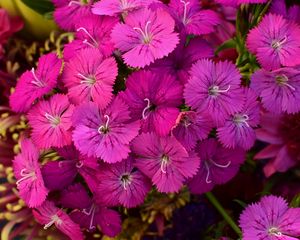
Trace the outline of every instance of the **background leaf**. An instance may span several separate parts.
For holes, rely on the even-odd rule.
[[[53,10],[54,12],[54,7],[53,3],[49,0],[21,0],[23,3],[33,10],[42,15],[46,17],[47,19],[51,18],[52,14]]]

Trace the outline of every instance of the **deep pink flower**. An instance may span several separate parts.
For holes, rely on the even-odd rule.
[[[129,144],[138,134],[140,126],[139,121],[129,122],[131,120],[129,108],[121,99],[117,97],[112,102],[105,110],[100,110],[95,103],[91,102],[80,105],[75,111],[73,117],[73,122],[75,129],[73,132],[73,138],[76,148],[83,154],[100,158],[105,162],[111,163],[115,163],[127,158],[130,151]]]
[[[49,201],[45,201],[41,206],[36,208],[33,210],[33,214],[37,221],[41,224],[45,225],[43,229],[46,229],[50,227],[54,224],[57,228],[69,237],[70,239],[75,240],[79,240],[83,239],[83,237],[82,233],[78,224],[74,223],[66,213],[60,209],[55,206],[53,202]]]
[[[120,14],[124,17],[126,17],[129,12],[143,8],[145,8],[149,6],[149,5],[153,3],[158,2],[157,0],[101,0],[93,5],[92,12],[97,15],[102,15],[115,16]]]
[[[62,75],[62,79],[68,89],[68,96],[71,102],[77,105],[86,102],[93,101],[102,109],[106,107],[110,102],[113,96],[113,85],[115,80],[118,73],[117,63],[114,58],[110,57],[105,59],[101,53],[92,49],[83,49],[74,57],[68,62],[66,63],[64,71]]]
[[[189,77],[189,73],[190,69],[195,62],[203,58],[209,58],[214,56],[213,48],[209,45],[207,41],[199,38],[191,38],[187,46],[186,45],[185,36],[180,42],[180,43],[173,52],[163,59],[159,59],[149,66],[149,69],[155,72],[162,71],[160,72],[168,73],[171,75],[176,76],[179,81],[184,84],[188,81]]]
[[[208,137],[208,135],[212,129],[213,127],[212,121],[208,115],[203,113],[191,111],[185,111],[187,112],[182,112],[180,113],[176,122],[176,127],[172,128],[172,133],[181,144],[188,150],[190,150],[194,148],[198,140],[202,140]]]
[[[73,113],[74,106],[69,103],[67,96],[61,94],[57,94],[52,96],[49,100],[41,100],[32,108],[28,114],[29,123],[32,128],[31,136],[34,143],[40,148],[46,149],[52,147],[62,147],[71,144],[72,140],[71,133],[71,117]]]
[[[265,108],[269,111],[276,114],[281,113],[296,113],[300,111],[300,107],[299,103],[300,99],[300,69],[292,68],[282,68],[271,72],[261,69],[252,74],[251,79],[251,88],[253,88],[262,99],[262,103]]]
[[[249,206],[243,211],[240,217],[240,225],[242,229],[243,233],[243,240],[295,240],[299,239],[300,235],[300,208],[289,208],[287,202],[282,198],[271,195],[263,197],[260,201]]]
[[[255,4],[256,3],[265,3],[269,0],[215,0],[216,2],[224,5],[233,6],[237,6],[241,4],[246,4],[251,3]]]
[[[257,100],[257,96],[253,90],[249,89],[245,89],[245,102],[243,107],[241,111],[232,115],[228,118],[223,126],[218,128],[217,133],[218,138],[225,147],[230,148],[240,147],[246,150],[250,149],[253,146],[256,139],[254,128],[258,126],[260,117],[260,108],[259,104]]]
[[[94,52],[97,48],[103,56],[108,57],[113,53],[114,48],[113,44],[111,40],[111,33],[112,29],[118,21],[118,19],[113,17],[101,17],[93,15],[92,16],[86,17],[80,20],[76,25],[76,30],[75,39],[70,43],[65,45],[64,50],[64,59],[68,61],[73,57],[77,55],[80,50],[87,48],[91,48]]]
[[[135,207],[143,203],[146,195],[151,189],[151,183],[148,178],[143,175],[140,171],[134,169],[133,163],[133,159],[134,158],[130,157],[125,160],[119,163],[113,164],[103,164],[98,172],[98,178],[102,180],[99,182],[96,194],[96,198],[98,195],[98,201],[108,206],[122,205],[127,208]]]
[[[122,56],[126,64],[133,67],[145,67],[156,60],[164,57],[174,50],[179,41],[178,34],[174,32],[174,21],[170,15],[165,11],[161,9],[154,11],[147,8],[142,8],[142,9],[129,13],[125,20],[125,23],[118,23],[114,28],[112,32],[112,40],[117,48],[124,54]]]
[[[171,14],[176,21],[176,25],[180,32],[190,34],[199,35],[206,34],[210,33],[214,31],[214,27],[220,23],[220,19],[217,13],[211,10],[202,10],[200,6],[200,2],[197,0],[171,0],[169,4],[169,10]]]
[[[186,179],[193,176],[197,172],[200,162],[200,158],[193,153],[189,154],[183,146],[173,137],[159,137],[153,133],[144,133],[140,135],[133,141],[132,146],[133,151],[137,156],[135,165],[139,170],[152,179],[153,184],[157,187],[158,191],[167,193],[174,192],[178,192],[183,185]]]
[[[21,153],[16,156],[13,161],[13,166],[14,174],[17,180],[16,184],[19,191],[20,196],[30,208],[40,206],[44,202],[46,198],[49,190],[45,187],[40,168],[38,161],[40,155],[39,151],[29,139],[24,139],[21,143]]]
[[[37,69],[32,68],[32,70],[24,72],[18,81],[16,88],[12,95],[10,97],[10,105],[13,111],[18,112],[27,112],[31,107],[34,101],[39,98],[51,91],[56,85],[59,74],[61,69],[62,61],[58,59],[56,53],[50,53],[42,56],[39,60]]]
[[[207,112],[212,118],[217,125],[222,125],[227,117],[232,114],[236,113],[242,109],[244,101],[244,95],[240,85],[240,79],[241,77],[237,69],[233,63],[229,62],[223,62],[213,63],[211,60],[203,59],[194,64],[191,69],[190,74],[191,77],[185,86],[184,95],[187,104],[193,108],[191,109],[196,109],[201,112]]]
[[[126,82],[126,90],[119,95],[126,101],[126,103],[129,105],[133,119],[142,119],[142,132],[152,132],[154,131],[161,136],[167,135],[175,124],[179,112],[178,108],[182,101],[182,87],[179,82],[170,75],[164,74],[158,74],[148,71],[139,71],[131,74]]]
[[[272,70],[280,68],[282,66],[295,66],[300,64],[300,27],[292,21],[285,20],[282,16],[273,14],[267,14],[263,19],[259,24],[259,25],[250,31],[247,38],[247,47],[249,48],[250,52],[254,54],[257,58],[262,67],[268,70]]]
[[[188,181],[188,185],[192,193],[197,194],[201,194],[210,191],[217,184],[224,184],[233,178],[239,170],[240,165],[244,162],[245,158],[245,151],[240,148],[232,149],[227,149],[223,147],[214,139],[209,139],[201,142],[196,146],[195,151],[198,153],[201,160],[201,164],[199,169],[197,173],[193,178]]]
[[[53,15],[56,23],[63,29],[67,31],[75,31],[75,24],[76,24],[78,20],[85,18],[91,17],[92,16],[91,7],[94,1],[95,0],[52,0],[55,6],[55,10]]]
[[[289,7],[286,4],[284,0],[273,0],[271,5],[270,12],[276,14],[281,15],[286,18],[290,20],[292,20],[298,23],[299,25],[300,21],[300,6],[295,4]]]
[[[290,115],[275,115],[271,113],[267,113],[263,112],[261,118],[261,123],[260,121],[261,128],[256,130],[257,139],[261,141],[269,143],[269,145],[259,152],[255,157],[257,159],[270,159],[264,168],[264,172],[267,177],[271,175],[276,172],[284,172],[297,164],[300,160],[300,114]]]

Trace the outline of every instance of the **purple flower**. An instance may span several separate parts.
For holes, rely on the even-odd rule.
[[[185,86],[184,95],[187,104],[193,108],[201,112],[207,112],[212,118],[214,122],[218,125],[224,124],[226,118],[230,115],[238,112],[243,108],[244,98],[243,92],[240,86],[240,75],[234,64],[229,62],[223,62],[213,63],[211,60],[203,59],[194,64],[191,69],[190,74],[191,77]]]
[[[137,156],[135,166],[148,177],[152,179],[153,184],[157,187],[158,191],[167,193],[174,192],[178,192],[187,178],[192,177],[197,171],[200,161],[199,157],[192,153],[189,154],[181,144],[173,137],[159,137],[152,133],[144,133],[140,135],[133,141],[132,146],[133,151]]]
[[[233,6],[237,6],[241,4],[256,3],[265,3],[269,0],[215,0],[216,2],[224,5]]]
[[[291,21],[286,20],[282,16],[273,14],[267,14],[263,19],[258,26],[251,30],[247,38],[247,46],[251,53],[255,54],[258,60],[262,67],[268,70],[272,70],[280,68],[282,66],[295,66],[300,64],[300,29],[298,25]]]
[[[143,132],[151,132],[155,131],[158,135],[163,136],[167,135],[175,124],[179,112],[178,108],[182,101],[182,87],[179,82],[171,76],[165,74],[159,75],[149,71],[138,71],[130,75],[126,82],[127,89],[122,93],[120,95],[124,100],[129,105],[133,119],[142,119],[141,126]]]
[[[201,194],[210,191],[217,184],[223,184],[227,182],[235,176],[239,169],[240,165],[244,162],[245,158],[245,151],[239,148],[233,149],[228,149],[224,148],[214,139],[209,139],[201,142],[196,146],[195,150],[198,154],[201,160],[201,164],[199,169],[197,173],[193,178],[188,181],[188,185],[192,193],[197,194]]]
[[[101,166],[101,170],[97,173],[100,180],[96,193],[96,199],[98,195],[98,201],[107,205],[112,206],[120,204],[127,208],[135,207],[143,203],[146,195],[151,189],[151,183],[147,177],[137,170],[134,170],[133,162],[133,158],[131,156],[125,160],[119,163],[113,164],[104,164]]]
[[[92,49],[85,49],[82,50],[66,64],[62,77],[62,79],[68,89],[68,96],[71,102],[77,105],[86,102],[93,101],[100,107],[98,108],[104,109],[109,104],[112,99],[113,95],[113,85],[115,80],[118,73],[117,63],[114,58],[110,57],[105,59],[101,53]]]
[[[206,114],[201,113],[192,111],[188,111],[186,112],[181,112],[179,116],[178,117],[176,127],[172,128],[172,133],[179,142],[188,150],[190,150],[194,148],[198,140],[202,140],[208,137],[208,135],[212,129],[213,127],[212,121],[211,121],[210,117]]]
[[[160,9],[153,11],[147,8],[143,8],[139,10],[129,13],[125,20],[125,23],[118,23],[114,28],[112,32],[112,40],[117,48],[124,54],[122,56],[126,64],[132,67],[145,67],[156,60],[164,57],[174,50],[179,41],[178,34],[174,32],[174,21],[170,15],[167,12]]]
[[[299,239],[300,233],[300,208],[289,208],[287,202],[283,198],[270,195],[263,197],[260,201],[249,206],[243,211],[240,217],[240,225],[242,229],[243,233],[243,240],[254,240],[252,239],[261,240],[295,240]]]
[[[91,102],[80,105],[74,112],[73,117],[73,122],[75,129],[73,132],[73,138],[76,148],[83,154],[93,157],[101,158],[104,162],[113,163],[119,162],[124,159],[127,158],[130,151],[129,144],[138,134],[140,127],[139,121],[131,122],[129,107],[119,98],[117,96],[105,110],[100,110],[95,103]]]
[[[75,39],[70,43],[65,45],[64,52],[64,59],[68,61],[73,57],[78,55],[78,52],[83,49],[89,48],[94,50],[94,53],[97,48],[104,57],[107,57],[111,55],[114,49],[113,43],[111,41],[111,33],[112,29],[118,21],[118,19],[113,17],[101,17],[92,15],[92,16],[81,19],[76,25],[76,30]]]
[[[83,236],[81,231],[79,225],[73,222],[67,214],[63,211],[55,206],[54,203],[49,201],[45,201],[41,206],[36,208],[33,210],[33,214],[35,218],[39,223],[44,225],[44,229],[46,229],[50,227],[54,224],[57,228],[65,234],[72,240],[83,240]]]
[[[255,132],[253,128],[259,124],[260,114],[260,107],[255,92],[250,89],[245,89],[245,102],[243,107],[241,111],[232,115],[228,118],[223,126],[217,129],[217,136],[220,141],[225,147],[230,148],[240,147],[246,150],[250,149],[254,144],[256,137]]]
[[[211,10],[201,10],[200,3],[198,0],[171,0],[169,4],[169,10],[171,14],[176,21],[176,25],[180,32],[188,34],[201,35],[210,33],[214,31],[214,27],[220,23],[220,19],[217,13]]]
[[[55,87],[57,83],[57,79],[59,75],[62,63],[55,53],[51,53],[44,55],[39,59],[38,66],[36,70],[34,68],[30,71],[23,73],[18,82],[16,88],[14,92],[10,97],[10,105],[13,111],[18,112],[27,112],[31,107],[34,101],[39,98],[51,91]]]
[[[269,111],[277,114],[286,112],[287,113],[296,113],[300,111],[300,107],[299,103],[300,99],[300,69],[292,68],[287,68],[278,69],[271,72],[261,69],[255,72],[251,77],[251,88],[253,88],[262,99],[262,103],[265,108]]]
[[[39,157],[39,151],[30,140],[24,139],[21,143],[21,153],[16,156],[13,161],[13,166],[14,174],[18,182],[16,182],[20,197],[24,200],[29,207],[35,207],[39,206],[44,202],[46,198],[49,190],[45,187],[40,168],[38,161]]]
[[[173,52],[163,59],[159,59],[149,66],[149,69],[154,72],[159,72],[159,71],[167,73],[171,75],[176,76],[179,81],[184,84],[188,81],[189,77],[189,73],[190,69],[195,62],[203,58],[209,58],[215,56],[212,47],[208,43],[208,42],[202,39],[198,38],[191,38],[187,46],[186,45],[185,36],[180,42],[180,43]]]
[[[70,145],[72,141],[71,132],[72,123],[71,122],[71,117],[73,113],[74,106],[69,103],[67,96],[61,94],[57,94],[52,96],[49,100],[41,100],[32,108],[28,114],[29,123],[32,128],[31,136],[34,143],[40,148],[46,149],[52,147],[62,147],[68,145]]]
[[[281,15],[286,18],[290,20],[292,20],[298,23],[299,25],[300,21],[300,6],[295,4],[289,7],[288,8],[284,0],[273,0],[271,6],[270,11],[271,13]]]

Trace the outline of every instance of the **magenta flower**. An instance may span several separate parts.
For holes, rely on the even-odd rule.
[[[284,0],[273,0],[271,6],[270,11],[271,13],[281,15],[287,19],[292,20],[298,23],[299,25],[300,21],[300,6],[295,4],[289,7],[286,4]]]
[[[110,102],[113,96],[113,85],[115,80],[118,73],[117,63],[114,58],[110,57],[105,59],[101,53],[92,49],[84,49],[68,62],[66,64],[62,77],[62,79],[68,89],[68,96],[71,102],[76,105],[93,100],[99,107],[99,108],[104,109]]]
[[[76,25],[76,30],[75,39],[70,43],[65,45],[64,52],[64,59],[69,61],[72,57],[77,56],[80,50],[88,48],[95,50],[98,49],[102,55],[106,57],[110,56],[114,49],[113,43],[111,41],[111,33],[112,29],[118,21],[118,19],[113,17],[101,17],[92,15],[92,16],[81,19]]]
[[[300,157],[300,147],[299,143],[300,129],[300,114],[290,115],[276,115],[269,113],[263,113],[261,117],[261,123],[260,121],[261,128],[256,131],[257,139],[261,141],[269,143],[269,145],[259,152],[255,157],[257,159],[270,159],[264,168],[264,174],[268,177],[277,172],[284,172],[296,165]]]
[[[189,44],[185,46],[186,42],[184,37],[176,48],[173,52],[163,59],[159,59],[149,66],[149,69],[155,72],[161,71],[162,72],[169,73],[170,75],[177,76],[177,78],[183,85],[187,82],[189,78],[189,72],[193,64],[199,60],[203,58],[209,58],[215,56],[212,47],[208,43],[208,42],[202,39],[198,38],[194,38],[190,39]]]
[[[158,191],[167,193],[174,192],[178,192],[183,185],[186,179],[193,176],[197,172],[200,162],[200,158],[193,153],[189,154],[181,144],[173,137],[159,137],[152,133],[144,133],[140,135],[133,141],[132,146],[133,151],[137,156],[135,166],[148,177],[152,179],[153,184],[157,187]]]
[[[222,62],[214,63],[210,60],[204,59],[205,60],[200,60],[192,66],[190,73],[191,77],[185,86],[184,95],[187,104],[193,108],[201,112],[207,112],[212,118],[214,122],[218,125],[224,124],[226,118],[230,115],[238,112],[242,109],[244,100],[243,92],[240,86],[240,75],[234,64],[229,62]]]
[[[130,151],[129,144],[138,134],[140,127],[139,121],[129,122],[131,120],[129,108],[121,99],[117,97],[112,102],[105,110],[100,110],[95,103],[91,102],[80,105],[75,111],[73,117],[73,122],[75,129],[73,132],[73,138],[76,148],[83,154],[93,157],[101,158],[104,162],[113,163],[119,162],[124,159],[127,158]]]
[[[143,132],[150,132],[155,131],[158,135],[163,136],[167,135],[175,124],[179,112],[178,108],[182,101],[182,87],[178,81],[169,75],[161,75],[155,74],[149,71],[139,71],[131,74],[126,82],[127,89],[122,93],[120,95],[124,100],[129,105],[133,119],[142,119],[141,126]]]
[[[241,4],[246,4],[251,3],[255,4],[256,3],[265,3],[269,0],[215,0],[216,2],[224,5],[233,6],[237,6]]]
[[[197,194],[201,194],[212,190],[213,187],[217,184],[224,184],[233,178],[239,170],[240,165],[244,162],[245,158],[245,151],[239,148],[233,149],[228,149],[224,148],[214,139],[209,139],[201,142],[197,145],[195,149],[199,156],[202,162],[199,169],[197,173],[193,178],[188,181],[188,185],[192,193]]]
[[[69,103],[67,96],[61,94],[57,94],[52,96],[49,100],[42,100],[37,103],[37,105],[32,108],[28,114],[29,123],[32,128],[31,136],[34,143],[40,148],[46,149],[52,147],[62,147],[71,144],[72,140],[71,133],[71,117],[73,113],[74,106]]]
[[[143,8],[145,8],[149,6],[149,5],[153,3],[158,2],[157,0],[104,0],[97,2],[93,5],[92,12],[97,15],[102,15],[115,16],[120,14],[124,17],[126,17],[129,12]]]
[[[257,58],[262,67],[268,70],[272,70],[280,68],[282,66],[295,66],[300,64],[300,29],[298,25],[291,21],[286,20],[282,16],[273,14],[267,14],[263,19],[258,26],[250,31],[247,38],[247,47],[249,48],[250,52],[254,54]]]
[[[261,69],[255,72],[251,77],[251,87],[259,94],[262,99],[262,103],[265,108],[269,111],[277,114],[286,112],[287,113],[296,113],[300,111],[300,107],[299,103],[300,99],[300,69],[292,68],[281,68],[271,72]]]
[[[213,127],[212,121],[211,121],[210,117],[206,114],[196,112],[192,111],[189,111],[185,112],[181,112],[177,120],[176,127],[172,128],[172,133],[179,142],[188,150],[190,150],[194,148],[198,140],[202,140],[208,137],[208,135],[212,129]]]
[[[228,148],[233,148],[240,147],[246,150],[250,149],[253,146],[256,139],[254,128],[258,126],[260,117],[260,107],[255,92],[250,89],[245,89],[245,102],[243,107],[241,111],[232,115],[228,118],[223,126],[217,129],[217,134],[218,138],[223,145]]]
[[[17,180],[16,184],[19,191],[20,196],[30,208],[40,206],[44,202],[46,198],[49,190],[45,187],[40,168],[38,161],[39,157],[39,151],[30,140],[24,139],[21,143],[21,153],[16,156],[13,161],[13,166],[14,174]]]
[[[46,201],[40,206],[33,210],[33,214],[35,218],[39,223],[44,225],[44,229],[46,229],[50,227],[54,224],[59,230],[65,234],[72,240],[79,240],[83,239],[83,237],[82,233],[78,224],[74,223],[66,213],[60,209],[55,206],[53,202],[47,201]]]
[[[32,71],[27,71],[23,73],[18,82],[16,88],[14,92],[10,97],[10,105],[13,111],[18,112],[27,112],[31,107],[34,101],[39,98],[51,91],[55,87],[57,83],[57,79],[59,75],[62,63],[55,53],[50,53],[42,56],[39,60],[37,69],[32,68]],[[22,101],[19,100],[22,99]]]
[[[200,35],[206,34],[210,33],[214,31],[214,27],[220,23],[220,19],[217,13],[211,10],[202,10],[199,1],[195,0],[171,0],[169,4],[169,10],[171,14],[176,21],[176,25],[180,32],[189,34]]]
[[[67,31],[74,31],[75,29],[75,25],[77,21],[84,18],[88,18],[92,16],[91,7],[92,4],[94,0],[52,0],[55,6],[55,10],[53,15],[56,23],[63,29]]]
[[[125,20],[125,23],[118,23],[114,28],[111,36],[116,48],[118,48],[123,54],[122,56],[126,64],[132,67],[145,67],[156,60],[164,57],[174,50],[179,41],[178,34],[174,32],[174,21],[170,15],[165,11],[161,9],[154,11],[147,8],[143,8],[139,10],[129,13]]]
[[[243,240],[251,240],[255,239],[260,240],[295,240],[299,239],[300,233],[300,208],[289,208],[287,202],[283,198],[270,195],[263,197],[260,201],[249,206],[243,211],[240,217],[240,225],[242,229],[243,233]]]
[[[127,208],[135,207],[143,203],[146,195],[151,189],[151,183],[148,178],[144,176],[141,172],[134,170],[133,159],[134,158],[130,157],[125,160],[119,163],[113,164],[104,164],[101,166],[101,170],[97,173],[99,178],[101,181],[99,182],[96,194],[96,200],[108,206],[122,205]]]

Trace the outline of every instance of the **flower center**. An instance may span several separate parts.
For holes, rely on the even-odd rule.
[[[188,22],[187,15],[187,8],[190,3],[189,1],[185,2],[184,0],[180,0],[181,3],[183,4],[184,8],[182,21],[185,26]]]
[[[187,127],[191,125],[192,123],[191,119],[187,116],[186,115],[182,117],[180,121],[180,122],[183,126],[187,128]]]
[[[273,40],[271,44],[271,47],[276,50],[278,50],[282,48],[283,44],[287,41],[287,37],[285,35],[282,39],[278,40]]]
[[[147,102],[147,106],[143,109],[142,114],[143,119],[147,119],[151,111],[154,111],[156,109],[156,105],[152,104],[151,103],[149,99],[147,98],[146,98],[143,100]]]
[[[131,184],[131,179],[132,181],[130,174],[128,173],[126,173],[122,175],[120,179],[123,187],[125,191],[126,189],[127,191],[127,186]]]
[[[49,121],[52,126],[53,127],[57,127],[55,126],[59,125],[60,121],[60,117],[58,116],[53,116],[47,113],[45,113],[45,118]]]
[[[87,38],[83,40],[83,43],[88,45],[89,46],[93,48],[98,48],[99,45],[96,39],[90,34],[86,28],[82,27],[81,27],[77,29],[77,32],[82,31],[87,35]],[[88,39],[89,37],[89,41]]]
[[[250,127],[247,121],[249,120],[249,116],[245,114],[238,114],[234,115],[233,119],[234,123],[238,124],[236,125],[241,125],[245,124],[248,127]]]
[[[275,78],[276,83],[280,86],[286,86],[290,88],[290,89],[294,91],[296,90],[293,86],[288,83],[289,80],[288,77],[284,74],[280,75],[277,75]]]
[[[151,42],[152,38],[151,34],[149,30],[149,26],[151,22],[152,21],[147,21],[146,26],[145,24],[145,28],[143,31],[142,29],[138,27],[134,27],[133,29],[141,33],[142,37],[142,42],[145,44],[149,44]]]
[[[44,229],[48,229],[50,227],[54,224],[55,224],[55,223],[59,225],[63,222],[62,221],[57,215],[56,213],[55,216],[54,214],[51,218],[51,221],[44,226]]]
[[[219,86],[214,85],[210,87],[208,91],[209,95],[215,97],[219,95],[221,93],[225,93],[229,91],[230,89],[230,85],[228,85],[227,89],[222,90],[222,89],[219,88]]]
[[[161,171],[162,173],[166,173],[166,168],[170,161],[170,159],[168,155],[164,154],[163,154],[161,158]]]
[[[21,183],[22,182],[28,179],[32,178],[32,180],[35,180],[37,178],[35,172],[36,171],[30,171],[25,168],[21,170],[20,175],[23,177],[19,179],[16,183],[16,184],[18,187]]]
[[[268,231],[269,236],[270,235],[273,235],[277,237],[281,237],[282,235],[282,234],[279,229],[275,227],[271,227]]]
[[[205,167],[207,171],[206,179],[206,183],[208,184],[212,182],[212,180],[210,178],[210,166],[213,165],[220,168],[227,168],[231,165],[231,161],[230,161],[226,164],[222,165],[224,164],[219,164],[214,161],[214,160],[210,158],[209,160],[205,161],[204,162]]]
[[[96,79],[95,76],[84,76],[84,75],[80,73],[76,74],[82,79],[84,79],[79,82],[82,84],[86,84],[91,87],[92,86],[96,83]]]
[[[100,126],[98,129],[98,132],[101,134],[107,134],[109,132],[109,128],[108,123],[109,125],[110,117],[108,115],[104,115],[104,119],[105,118],[107,119],[105,124]]]
[[[35,73],[35,69],[33,68],[32,67],[31,72],[33,76],[34,80],[31,81],[31,83],[38,87],[45,87],[45,83],[39,79],[37,77]]]

